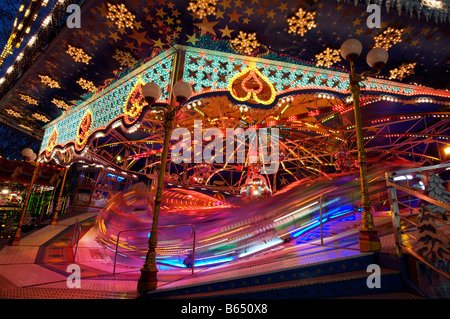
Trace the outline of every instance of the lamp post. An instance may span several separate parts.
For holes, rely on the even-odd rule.
[[[36,160],[37,156],[30,148],[26,148],[22,151],[22,155],[27,159],[25,160],[34,166],[33,173],[28,190],[27,196],[25,201],[17,227],[14,234],[9,243],[11,246],[15,246],[19,245],[21,237],[21,229],[23,222],[28,206],[36,175],[38,170],[39,164]]]
[[[360,251],[377,251],[381,250],[381,244],[378,235],[378,231],[374,225],[372,212],[370,212],[371,204],[368,189],[368,185],[366,173],[366,166],[367,166],[364,148],[359,100],[360,92],[360,82],[365,80],[369,76],[378,75],[388,60],[388,54],[386,50],[382,48],[374,48],[368,52],[366,62],[374,69],[360,74],[355,73],[355,67],[354,63],[361,53],[362,49],[362,44],[356,39],[349,39],[344,42],[340,48],[340,52],[343,58],[349,61],[351,69],[349,76],[350,83],[349,88],[353,99],[355,122],[355,126],[357,141],[361,188],[361,199],[363,211],[362,216],[362,224],[360,230],[360,236],[359,241]]]
[[[148,249],[144,264],[140,270],[141,275],[138,281],[138,285],[137,290],[141,292],[152,290],[157,287],[157,274],[158,270],[156,266],[156,258],[157,236],[160,208],[162,200],[162,192],[164,181],[164,177],[170,138],[174,125],[175,116],[192,94],[192,89],[189,83],[181,81],[173,85],[173,94],[170,98],[168,108],[156,107],[156,110],[162,113],[163,117],[164,137],[163,148],[161,156],[161,160],[154,205],[153,221],[148,245]],[[148,105],[152,106],[161,94],[161,90],[157,84],[153,83],[148,83],[143,86],[142,91]]]

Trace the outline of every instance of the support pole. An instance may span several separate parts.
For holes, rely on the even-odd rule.
[[[366,252],[373,251],[377,251],[381,250],[381,244],[378,235],[378,230],[375,228],[372,214],[370,210],[371,206],[368,188],[367,175],[366,169],[367,165],[364,148],[364,142],[362,132],[362,127],[359,101],[360,93],[360,87],[359,83],[362,79],[361,75],[356,74],[354,68],[354,62],[351,60],[350,88],[349,88],[352,94],[354,108],[355,126],[357,141],[360,174],[361,190],[361,202],[363,210],[362,217],[362,225],[360,229],[360,236],[359,241],[360,251]]]
[[[157,235],[158,231],[159,216],[162,199],[162,191],[164,183],[164,178],[166,167],[168,150],[172,131],[174,126],[174,120],[177,113],[182,105],[175,106],[175,99],[172,95],[172,91],[171,89],[169,97],[169,104],[168,109],[164,110],[164,142],[161,156],[161,160],[155,199],[152,226],[145,261],[141,269],[141,275],[138,281],[137,289],[139,292],[143,292],[156,289],[158,281],[157,280],[157,274],[158,270],[156,266],[156,249],[158,241]],[[174,71],[171,86],[172,89],[178,79],[181,61],[181,51],[176,51]]]
[[[396,244],[396,249],[398,257],[404,257],[401,249],[402,241],[401,224],[398,203],[397,192],[395,187],[391,186],[389,182],[393,183],[393,178],[392,173],[388,172],[386,174],[386,180],[387,184],[389,201],[390,203],[391,217],[394,228],[394,237]]]
[[[141,273],[141,277],[139,278],[137,290],[140,291],[146,291],[156,289],[157,285],[157,274],[158,270],[156,266],[156,254],[158,225],[160,208],[162,200],[162,192],[164,181],[165,170],[167,161],[167,156],[171,133],[173,126],[173,119],[171,120],[165,120],[164,126],[165,132],[163,149],[161,157],[161,166],[159,174],[155,200],[152,226],[149,241],[148,249],[143,267],[140,269]]]

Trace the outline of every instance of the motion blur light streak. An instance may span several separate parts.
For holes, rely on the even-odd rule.
[[[308,208],[314,205],[320,203],[317,201],[313,203],[299,209],[293,212],[283,216],[274,220],[274,222],[276,222],[287,217],[297,213],[306,209],[307,208]]]
[[[229,241],[226,239],[225,239],[209,244],[197,247],[197,248],[201,249],[200,248],[208,247],[209,246],[218,244],[224,242]]]
[[[413,179],[413,176],[411,175],[402,176],[404,175],[400,176],[398,176],[394,177],[394,181],[404,180],[409,179],[407,180]]]
[[[218,199],[205,193],[217,194],[217,189],[202,190],[203,186],[187,189],[179,188],[175,185],[163,191],[163,203],[160,218],[160,226],[194,224],[196,229],[195,267],[209,267],[222,264],[288,245],[297,245],[292,239],[297,238],[298,243],[317,240],[318,232],[314,229],[332,222],[349,222],[357,231],[360,221],[361,209],[359,205],[361,195],[357,172],[336,173],[331,181],[325,175],[312,181],[306,180],[294,182],[272,196],[246,202],[233,195],[228,195],[227,199],[233,202]],[[111,198],[105,207],[99,214],[96,222],[97,240],[114,253],[118,232],[129,229],[147,229],[151,227],[154,193],[142,187],[136,187],[126,192],[117,194]],[[157,262],[160,266],[176,268],[189,267],[183,262],[192,258],[193,230],[189,227],[161,227],[158,235]],[[120,234],[118,263],[124,263],[131,267],[140,268],[147,249],[149,230],[124,232]],[[377,178],[387,170],[393,171],[410,167],[402,161],[373,166],[368,169],[370,193],[376,211],[390,209],[385,205],[387,198],[385,179]],[[412,175],[396,182],[400,184],[413,183],[422,192],[421,175]],[[345,232],[336,234],[328,227],[323,227],[323,234],[334,240],[348,236]],[[322,220],[320,221],[320,201],[322,206]]]
[[[283,242],[282,240],[277,238],[278,239],[273,239],[273,241],[269,243],[256,246],[251,248],[250,250],[239,255],[239,258],[241,258],[255,253],[269,248],[282,243]]]
[[[301,230],[293,234],[292,233],[292,238],[295,238],[304,233],[320,225],[320,221],[315,221],[317,222],[310,223],[310,224],[303,227],[302,228]],[[328,219],[326,218],[322,220],[323,223],[327,221]]]

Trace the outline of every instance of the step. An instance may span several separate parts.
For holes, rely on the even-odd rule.
[[[251,286],[282,284],[298,280],[307,279],[332,275],[342,276],[343,273],[350,272],[361,271],[367,279],[368,274],[366,271],[368,265],[374,263],[374,257],[373,253],[366,253],[353,256],[295,266],[290,268],[274,270],[275,271],[262,271],[256,274],[252,274],[249,268],[248,274],[243,276],[241,271],[239,276],[230,279],[230,272],[217,273],[210,276],[205,276],[205,272],[196,274],[189,278],[170,285],[168,288],[162,287],[158,289],[147,293],[147,298],[163,298],[182,294],[187,295],[239,288],[247,288]]]
[[[192,299],[195,298],[211,298],[254,299],[277,298],[287,299],[316,298],[327,298],[339,296],[362,295],[377,293],[397,292],[402,288],[400,272],[381,268],[381,288],[369,288],[366,283],[369,275],[365,270],[352,271],[316,277],[306,278],[268,284],[252,285],[248,282],[242,282],[244,287],[190,294],[178,294],[167,298],[173,299],[182,298]]]

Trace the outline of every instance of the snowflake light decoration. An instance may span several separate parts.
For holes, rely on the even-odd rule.
[[[39,75],[41,82],[46,85],[52,88],[60,88],[60,86],[58,82],[47,75]]]
[[[113,58],[117,60],[121,66],[132,67],[139,61],[133,56],[131,52],[119,49],[120,48],[117,48],[115,54],[114,56],[113,54]]]
[[[28,126],[23,124],[19,124],[19,126],[23,128],[28,130],[33,131],[33,129],[32,128]]]
[[[436,0],[422,0],[422,5],[427,6],[434,9],[442,9],[444,7],[444,3],[442,1]]]
[[[288,33],[294,33],[299,34],[302,36],[309,30],[318,26],[316,25],[315,20],[315,16],[316,12],[308,12],[303,9],[304,8],[299,8],[299,9],[295,14],[295,15],[288,19],[287,20],[289,26]]]
[[[327,48],[326,49],[326,50],[316,55],[315,56],[317,62],[316,65],[319,66],[323,66],[328,68],[332,66],[335,63],[341,61],[341,58],[340,51],[335,49]]]
[[[107,3],[108,9],[108,13],[107,18],[115,23],[118,29],[121,29],[127,27],[132,28],[134,27],[134,23],[135,15],[130,12],[123,3],[121,4],[115,4]]]
[[[15,111],[11,109],[6,109],[5,111],[10,115],[15,117],[18,118],[22,118],[22,115],[18,112]]]
[[[217,0],[199,0],[190,2],[188,7],[187,10],[193,12],[201,19],[206,16],[209,15],[214,15],[216,14],[216,10]]]
[[[251,55],[254,50],[258,47],[260,46],[260,44],[257,40],[256,37],[256,33],[246,33],[240,30],[238,36],[230,41],[230,42],[232,46],[236,51],[250,55]]]
[[[97,88],[92,81],[87,80],[83,78],[80,78],[77,82],[83,89],[88,91],[92,93],[96,91],[97,89]]]
[[[89,62],[92,57],[93,56],[88,55],[82,48],[78,48],[73,46],[69,44],[68,46],[68,50],[66,52],[73,58],[75,62],[83,62],[81,63],[89,64]]]
[[[45,123],[50,121],[50,119],[43,115],[38,113],[34,113],[33,115],[32,113],[32,117],[40,121],[46,122]]]
[[[25,94],[20,94],[20,99],[24,100],[25,101],[30,104],[37,105],[38,105],[38,101],[30,96]]]
[[[392,70],[390,70],[390,75],[389,79],[394,79],[401,80],[408,76],[412,74],[414,74],[414,68],[417,63],[418,62],[414,62],[412,63],[402,63],[399,67]]]
[[[388,28],[378,35],[373,38],[374,43],[374,47],[379,47],[383,48],[387,50],[395,44],[400,43],[402,40],[402,36],[404,29],[397,29],[390,27],[388,27]]]

